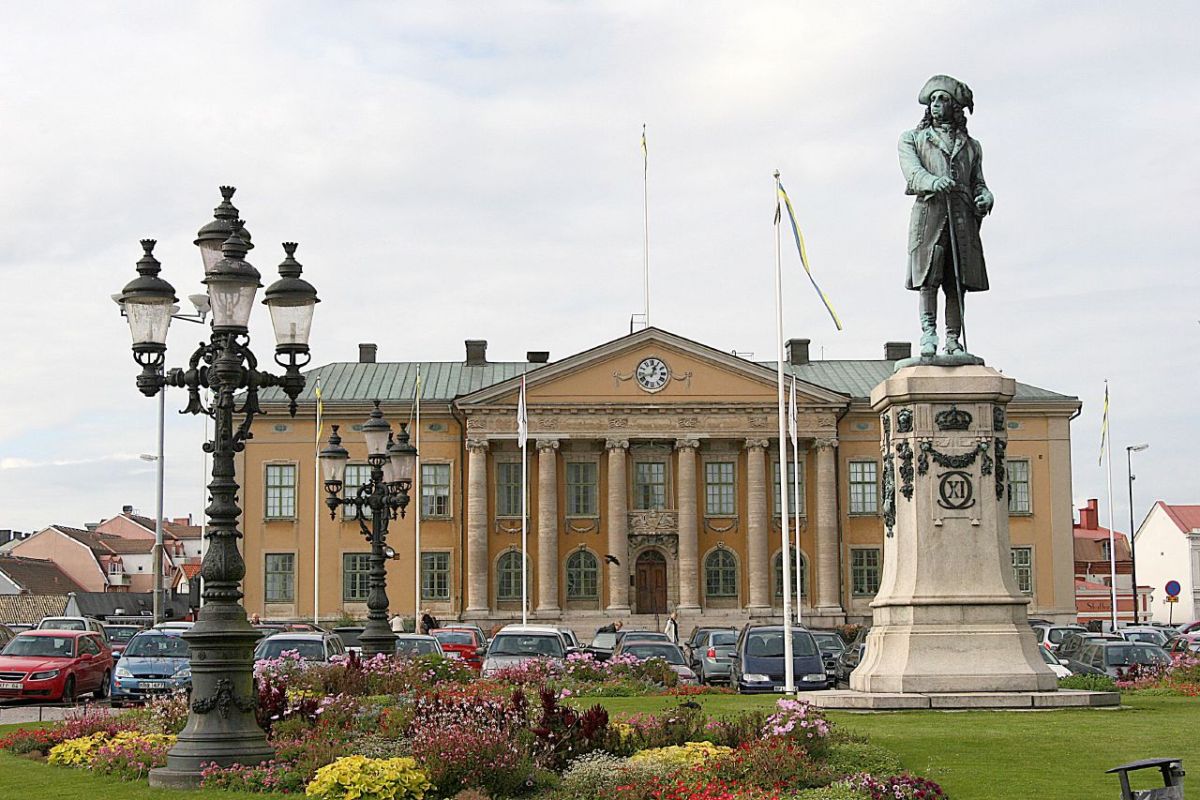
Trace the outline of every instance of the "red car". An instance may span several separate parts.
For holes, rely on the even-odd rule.
[[[71,702],[81,694],[90,693],[97,699],[108,697],[114,664],[112,653],[99,634],[87,631],[34,630],[15,636],[0,653],[0,699],[18,698]]]
[[[429,633],[439,641],[446,656],[453,659],[460,659],[477,672],[481,670],[485,647],[478,631],[472,628],[466,628],[446,627],[433,630]]]

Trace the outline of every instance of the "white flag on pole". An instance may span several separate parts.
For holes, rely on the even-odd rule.
[[[798,417],[796,391],[796,379],[793,375],[790,387],[790,393],[788,413],[788,424],[789,434],[794,446],[798,439]]]
[[[518,443],[521,448],[526,447],[528,436],[528,422],[526,402],[526,390],[525,377],[522,376],[520,385],[517,415],[517,425]]]

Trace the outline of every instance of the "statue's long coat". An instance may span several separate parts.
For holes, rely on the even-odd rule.
[[[910,223],[909,242],[909,265],[906,288],[918,289],[925,285],[940,284],[942,261],[936,258],[939,239],[947,221],[947,195],[933,193],[933,183],[936,177],[950,177],[958,184],[949,195],[952,199],[962,287],[966,291],[987,291],[989,286],[979,230],[982,219],[976,210],[974,200],[981,189],[987,189],[982,172],[982,149],[979,142],[959,132],[952,146],[932,128],[905,131],[898,145],[901,168],[907,183],[906,194],[916,195]],[[945,269],[952,269],[952,262],[947,257]]]

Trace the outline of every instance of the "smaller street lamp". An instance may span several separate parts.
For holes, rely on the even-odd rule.
[[[1131,560],[1131,574],[1133,605],[1133,622],[1135,626],[1139,624],[1138,587],[1136,576],[1136,568],[1134,514],[1133,481],[1137,478],[1132,472],[1131,452],[1139,452],[1148,449],[1150,445],[1146,443],[1135,445],[1126,446],[1129,501],[1130,525],[1129,539]]]
[[[390,520],[405,516],[418,451],[410,443],[406,423],[400,423],[400,432],[396,436],[380,409],[380,401],[376,400],[368,420],[362,425],[371,471],[369,480],[357,489],[355,496],[342,497],[345,468],[350,455],[342,445],[338,426],[334,424],[326,446],[319,455],[331,518],[336,518],[337,507],[345,505],[353,507],[362,534],[371,545],[367,624],[360,638],[365,656],[369,658],[381,653],[394,656],[396,637],[388,623],[385,561],[395,557],[395,551],[385,543]],[[368,512],[371,524],[367,525]]]

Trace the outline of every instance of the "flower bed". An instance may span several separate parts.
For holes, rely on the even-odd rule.
[[[1163,667],[1155,667],[1135,665],[1126,670],[1116,682],[1116,686],[1123,691],[1134,691],[1147,694],[1196,697],[1200,696],[1200,657],[1185,655],[1176,659],[1171,665]]]

